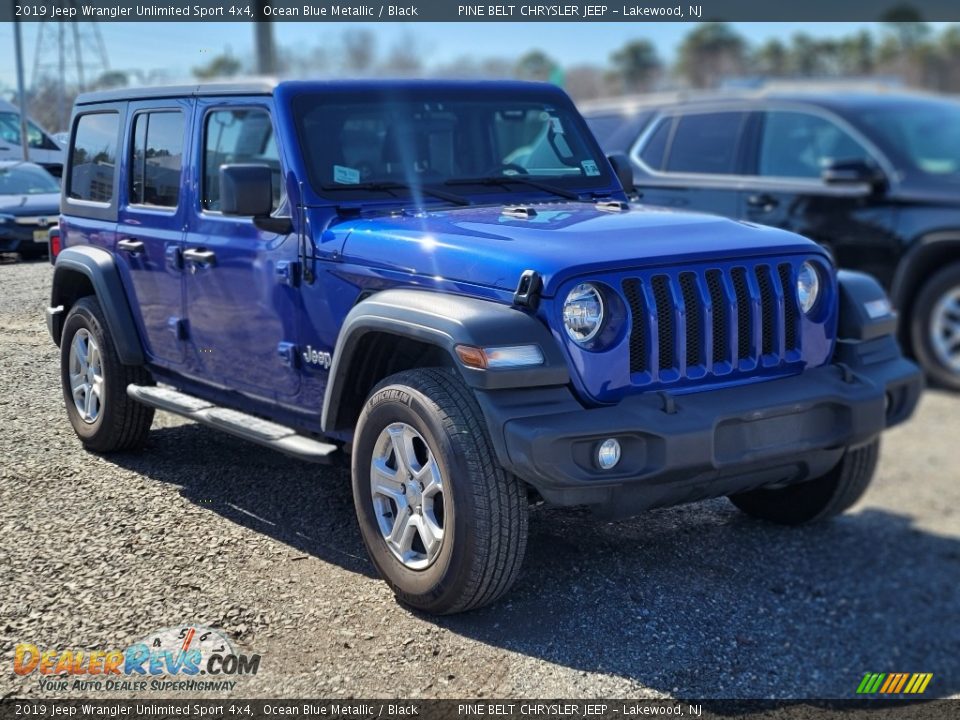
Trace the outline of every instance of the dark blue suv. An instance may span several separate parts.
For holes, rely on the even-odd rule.
[[[373,562],[403,602],[435,613],[457,612],[490,603],[512,586],[523,559],[530,501],[588,506],[604,517],[623,517],[654,507],[725,495],[750,515],[793,525],[836,515],[858,499],[874,474],[880,432],[912,414],[922,385],[919,371],[899,352],[891,308],[880,285],[863,274],[836,272],[825,250],[792,233],[704,215],[628,206],[629,167],[620,158],[605,158],[566,94],[552,86],[515,83],[387,82],[290,82],[277,85],[225,85],[102,92],[79,97],[74,111],[49,318],[50,333],[61,349],[63,390],[69,419],[82,442],[97,453],[141,447],[158,408],[316,463],[349,459],[359,526]]]

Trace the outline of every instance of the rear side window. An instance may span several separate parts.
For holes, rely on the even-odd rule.
[[[184,129],[184,118],[181,112],[151,112],[137,114],[134,124],[130,179],[130,203],[171,208],[175,208],[178,203],[182,163],[182,152]]]
[[[115,112],[103,112],[83,115],[78,119],[71,156],[71,165],[68,183],[68,197],[72,199],[108,203],[112,201],[117,154],[119,114]]]
[[[658,171],[662,170],[668,142],[673,122],[671,118],[661,120],[653,132],[644,146],[640,154],[641,159],[650,169]]]
[[[665,167],[666,171],[679,173],[732,174],[736,172],[736,163],[738,140],[747,114],[742,112],[717,112],[715,113],[698,113],[680,117],[677,122]]]
[[[203,176],[201,200],[201,209],[209,211],[220,211],[219,169],[221,165],[248,163],[266,165],[273,171],[273,209],[279,207],[282,194],[282,172],[270,115],[265,110],[246,108],[217,110],[208,114],[205,124],[203,154]]]

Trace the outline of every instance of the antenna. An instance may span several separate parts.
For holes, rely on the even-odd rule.
[[[106,48],[98,24],[94,22],[71,21],[71,22],[39,22],[31,82],[35,91],[43,81],[53,79],[58,86],[57,103],[58,130],[66,129],[69,119],[68,87],[82,93],[90,83],[110,69]],[[73,11],[65,17],[80,17],[78,0],[56,0],[61,9]]]

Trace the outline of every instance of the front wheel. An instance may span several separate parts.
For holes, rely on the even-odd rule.
[[[798,525],[827,519],[845,512],[864,494],[873,477],[879,456],[879,438],[857,448],[848,449],[838,464],[829,472],[819,478],[779,488],[761,488],[729,496],[733,504],[748,515],[772,522],[789,525]]]
[[[499,467],[481,412],[470,390],[451,372],[435,368],[404,371],[385,379],[372,392],[358,419],[352,457],[353,494],[362,537],[375,566],[403,603],[436,614],[456,613],[487,605],[502,596],[513,584],[519,572],[527,539],[527,498],[522,482]]]
[[[960,263],[955,263],[942,269],[924,285],[915,302],[910,330],[912,351],[928,376],[940,385],[953,390],[960,390]]]

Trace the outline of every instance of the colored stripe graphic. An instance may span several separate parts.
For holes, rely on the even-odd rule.
[[[896,688],[892,691],[895,693],[900,693],[908,678],[908,673],[901,673],[900,676],[899,681],[896,686]]]
[[[857,688],[856,694],[920,694],[924,692],[932,679],[933,673],[866,673]]]

